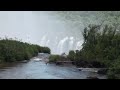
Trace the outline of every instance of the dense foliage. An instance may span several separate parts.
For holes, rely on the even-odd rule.
[[[0,63],[3,62],[11,62],[15,61],[28,60],[32,57],[37,55],[39,53],[50,53],[50,49],[47,47],[42,47],[38,45],[31,44],[24,42],[26,43],[15,40],[9,39],[3,39],[1,40],[0,41]]]
[[[60,55],[51,55],[49,58],[49,62],[54,63],[56,63],[58,61],[64,61],[68,60],[67,57]]]
[[[95,65],[98,65],[98,67],[103,66],[107,67],[108,69],[109,67],[108,73],[108,77],[111,78],[120,78],[119,76],[120,74],[120,32],[117,28],[117,25],[112,26],[104,25],[106,26],[96,25],[89,25],[89,27],[85,28],[83,33],[84,41],[83,46],[82,44],[83,48],[79,51],[75,52],[74,51],[70,51],[68,56],[70,60],[76,60],[77,64],[82,61],[86,61],[86,62],[94,64],[93,63],[94,61]]]
[[[55,62],[59,60],[60,60],[60,55],[51,55],[49,58],[49,62]]]
[[[38,48],[39,52],[43,53],[47,53],[50,54],[51,52],[50,48],[46,47],[41,47],[39,46]]]

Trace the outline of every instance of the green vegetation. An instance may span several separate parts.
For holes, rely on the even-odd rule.
[[[64,61],[69,60],[65,57],[60,55],[51,55],[49,58],[49,62],[52,63],[56,63],[58,61]]]
[[[51,55],[49,58],[49,62],[55,63],[55,62],[60,60],[60,55]]]
[[[72,61],[76,60],[75,54],[76,54],[72,49],[70,52],[69,50],[69,55],[66,57]]]
[[[25,42],[25,43],[20,41],[9,39],[4,39],[0,40],[0,63],[5,62],[11,62],[25,60],[29,60],[30,58],[35,56],[39,53],[50,53],[50,49],[47,47],[42,47],[38,45],[30,44]]]
[[[84,41],[83,46],[82,44],[83,48],[79,51],[75,52],[74,51],[70,51],[68,56],[70,60],[75,60],[77,65],[79,66],[83,66],[85,65],[81,65],[81,63],[87,65],[85,66],[91,67],[92,64],[92,67],[104,67],[108,68],[108,78],[113,79],[120,78],[120,30],[117,29],[117,25],[112,26],[104,25],[106,26],[96,25],[89,25],[88,27],[84,29],[83,33]],[[83,62],[85,63],[82,63]]]
[[[46,53],[50,54],[51,52],[51,50],[47,47],[41,47],[39,46],[38,48],[39,52]]]
[[[120,79],[120,58],[119,60],[115,60],[117,61],[115,62],[110,66],[107,74],[109,79]]]

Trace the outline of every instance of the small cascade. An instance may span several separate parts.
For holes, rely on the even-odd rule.
[[[68,54],[70,50],[79,50],[83,47],[81,46],[83,42],[81,39],[81,41],[75,40],[77,39],[73,36],[60,37],[54,36],[56,37],[52,36],[54,37],[49,37],[48,35],[44,35],[41,39],[40,45],[42,46],[46,46],[50,48],[51,49],[51,53],[54,54],[60,54],[64,53]]]
[[[79,41],[76,43],[75,51],[76,50],[80,50],[82,48],[83,40]]]
[[[66,37],[64,39],[60,40],[60,42],[58,44],[57,49],[57,53],[61,54],[62,53],[63,53],[64,46],[65,42],[70,38]]]
[[[74,41],[74,37],[70,37],[69,40],[70,40],[69,43],[69,50],[72,50],[73,48]]]

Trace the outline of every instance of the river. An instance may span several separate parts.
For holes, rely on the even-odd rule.
[[[29,61],[25,63],[22,62],[13,64],[0,69],[0,79],[85,79],[89,76],[96,76],[101,79],[106,79],[106,76],[104,75],[98,75],[97,73],[89,71],[79,71],[76,67],[71,65],[65,66],[58,66],[54,64],[46,64],[43,58],[41,61],[35,61],[36,59],[40,59],[40,57],[35,57],[37,58],[33,58]]]

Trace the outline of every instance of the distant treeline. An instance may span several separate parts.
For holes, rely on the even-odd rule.
[[[50,53],[50,49],[47,47],[42,47],[38,45],[26,43],[27,42],[16,41],[18,40],[6,39],[8,38],[0,40],[0,63],[5,62],[12,62],[16,61],[29,60],[30,58],[35,56],[39,53]]]

